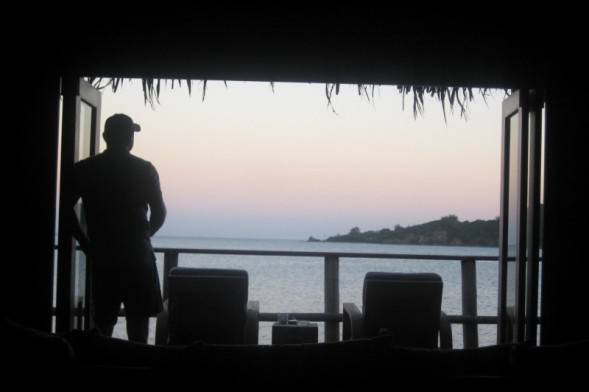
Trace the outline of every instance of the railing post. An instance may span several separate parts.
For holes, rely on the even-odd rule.
[[[476,321],[477,313],[477,295],[476,272],[476,260],[473,258],[466,258],[461,260],[462,294],[462,314],[467,317],[463,325],[463,340],[464,348],[474,348],[478,347],[478,325]]]
[[[178,252],[174,251],[166,251],[164,252],[163,283],[163,298],[165,301],[168,297],[168,276],[171,269],[178,266]]]
[[[326,315],[339,315],[339,257],[333,255],[325,256],[324,263],[324,272],[325,310]],[[338,321],[325,321],[325,342],[337,342],[340,338]]]

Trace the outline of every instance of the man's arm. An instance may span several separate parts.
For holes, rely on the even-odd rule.
[[[150,203],[150,236],[153,236],[162,226],[165,221],[166,216],[167,212],[161,193],[160,193],[159,197],[154,199],[153,203]]]
[[[75,201],[70,210],[70,220],[72,227],[72,233],[73,237],[77,240],[85,254],[89,256],[90,248],[90,242],[86,234],[83,230],[78,219],[74,209],[75,205]]]
[[[150,186],[151,187],[150,196],[148,202],[150,210],[150,217],[149,221],[150,225],[150,236],[153,236],[162,226],[164,224],[167,212],[160,187],[159,176],[155,168],[152,165],[150,176],[151,183]]]
[[[72,229],[72,234],[74,238],[78,241],[83,252],[89,257],[91,250],[90,242],[80,223],[75,211],[75,207],[80,197],[80,193],[78,183],[78,179],[76,175],[74,175],[74,183],[72,188],[72,192],[69,199],[68,208],[69,218]]]

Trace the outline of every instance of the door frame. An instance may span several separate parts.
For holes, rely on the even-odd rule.
[[[502,103],[502,133],[500,207],[498,307],[497,343],[527,343],[535,344],[537,339],[538,283],[539,274],[540,222],[541,217],[540,204],[541,191],[542,127],[542,116],[543,96],[536,90],[523,89],[515,91]],[[519,143],[516,160],[517,189],[510,189],[510,167],[512,167],[511,144],[512,132],[519,132]],[[514,255],[509,255],[509,217],[511,213],[516,213],[515,250]],[[510,262],[515,262],[515,287],[510,288],[507,279]],[[507,307],[507,293],[510,289],[514,290],[514,307]],[[516,197],[516,211],[510,211],[510,196]],[[518,115],[517,126],[512,130],[511,119],[514,115]]]
[[[75,325],[76,307],[75,299],[76,263],[76,242],[72,236],[71,207],[69,202],[73,184],[73,166],[80,156],[80,126],[81,106],[84,102],[92,108],[90,137],[88,138],[90,155],[98,153],[100,139],[101,93],[80,77],[75,75],[63,76],[61,92],[63,98],[62,121],[59,207],[57,264],[56,321],[56,332],[66,332],[76,327],[90,328],[93,320],[90,316],[91,300],[90,272],[88,268],[85,279],[84,312],[83,316],[85,323]]]

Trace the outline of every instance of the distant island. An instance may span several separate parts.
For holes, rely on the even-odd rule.
[[[499,218],[491,220],[460,221],[456,215],[449,215],[437,220],[417,225],[405,227],[397,225],[392,230],[387,228],[377,231],[369,231],[363,232],[357,227],[352,228],[348,234],[334,236],[327,238],[325,242],[350,242],[392,244],[423,245],[482,246],[497,247],[499,235]],[[316,238],[310,237],[308,241],[318,242]]]

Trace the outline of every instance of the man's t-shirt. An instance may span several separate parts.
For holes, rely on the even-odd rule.
[[[153,253],[150,240],[150,227],[147,215],[149,205],[161,199],[161,192],[158,174],[154,166],[149,162],[125,152],[114,152],[107,150],[105,152],[79,162],[74,165],[74,195],[81,197],[86,220],[88,237],[100,257],[96,262],[97,267],[131,267],[134,265],[153,262]]]

